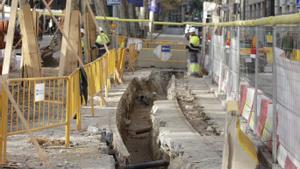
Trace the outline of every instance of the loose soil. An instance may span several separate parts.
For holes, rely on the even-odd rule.
[[[136,83],[136,93],[134,103],[132,106],[131,112],[128,113],[126,121],[127,125],[127,129],[125,134],[123,134],[123,139],[126,146],[131,156],[129,162],[131,164],[135,164],[154,160],[158,160],[153,156],[153,150],[151,146],[151,138],[152,140],[151,130],[152,126],[151,117],[150,117],[153,104],[155,100],[167,100],[167,87],[172,75],[178,73],[170,72],[157,72],[152,74],[148,80],[143,80]],[[136,131],[142,130],[144,129],[151,129],[140,134],[136,134]]]
[[[182,111],[189,122],[198,133],[202,136],[219,136],[223,133],[219,127],[208,117],[204,111],[202,106],[200,105],[198,100],[190,93],[191,92],[184,87],[183,86],[184,80],[180,80],[182,81],[177,81],[177,88],[176,86],[177,94],[177,100],[179,104]]]

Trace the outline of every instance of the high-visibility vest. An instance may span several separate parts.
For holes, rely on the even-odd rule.
[[[189,42],[189,51],[194,51],[194,52],[199,50],[200,49],[199,44],[200,46],[200,38],[197,36],[191,36]]]
[[[201,45],[200,44],[200,38],[197,36],[191,36],[189,42],[191,44],[196,47],[197,46]]]
[[[97,36],[96,43],[100,45],[108,44],[110,41],[109,37],[103,32],[101,33]]]

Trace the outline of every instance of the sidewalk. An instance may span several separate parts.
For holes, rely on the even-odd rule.
[[[171,90],[177,93],[177,100],[156,101],[153,108],[153,118],[154,124],[159,124],[156,130],[158,133],[158,139],[163,146],[161,147],[174,159],[171,159],[169,168],[192,168],[215,169],[220,169],[222,164],[222,155],[224,139],[223,133],[225,124],[225,118],[224,120],[225,113],[220,101],[211,93],[209,88],[203,79],[187,77],[180,79],[175,80],[175,88]],[[179,105],[177,102],[178,99]]]

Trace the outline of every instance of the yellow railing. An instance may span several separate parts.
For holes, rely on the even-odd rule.
[[[81,76],[80,69],[76,69],[73,73],[68,76],[60,77],[47,77],[33,78],[11,79],[8,82],[10,91],[14,99],[19,107],[25,118],[30,131],[36,131],[65,126],[65,145],[69,147],[70,141],[70,122],[73,117],[76,116],[76,124],[78,131],[81,127],[81,117],[80,110],[82,105],[80,91],[80,82]],[[88,88],[92,109],[92,113],[94,113],[93,97],[98,93],[102,96],[102,91],[105,91],[107,96],[110,88],[110,79],[115,78],[117,73],[123,74],[125,67],[125,53],[126,49],[123,48],[118,50],[114,49],[111,50],[103,56],[84,66],[88,81]],[[8,99],[4,89],[0,93],[0,143],[0,164],[4,164],[6,157],[6,142],[7,136],[19,134],[27,132],[24,126],[19,119],[11,103]]]
[[[0,110],[0,164],[4,164],[5,163],[6,155],[6,135],[7,130],[6,129],[7,126],[5,125],[7,122],[7,102],[6,95],[0,95],[0,101],[1,105]]]
[[[128,59],[129,65],[128,65],[130,70],[133,72],[135,69],[135,67],[134,67],[137,60],[138,54],[138,50],[137,52],[135,44],[131,44],[130,46],[129,44],[129,50],[128,48],[129,52],[129,57]]]
[[[9,87],[12,94],[17,104],[20,108],[23,113],[23,115],[27,121],[30,130],[36,130],[48,128],[52,128],[54,126],[60,126],[66,124],[66,108],[67,98],[66,91],[68,87],[68,77],[54,77],[52,78],[37,78],[17,79],[13,79],[9,80]],[[10,102],[8,102],[7,123],[7,135],[13,135],[27,132],[26,131],[24,125],[22,125],[17,116],[16,112]]]

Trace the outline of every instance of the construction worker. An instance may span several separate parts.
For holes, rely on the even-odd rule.
[[[296,45],[295,40],[291,31],[289,31],[282,37],[282,41],[280,45],[281,49],[285,51],[285,56],[289,59],[291,59],[292,58],[293,50]]]
[[[99,32],[100,32],[96,39],[96,41],[93,47],[94,48],[98,48],[99,50],[98,57],[96,58],[98,58],[105,54],[106,52],[105,47],[105,43],[108,47],[110,44],[110,40],[107,34],[103,31],[102,27],[99,27]]]
[[[80,31],[81,45],[82,58],[84,63],[86,63],[85,47],[84,40],[85,32],[83,28],[81,28]]]
[[[200,72],[200,65],[198,62],[198,54],[200,51],[200,39],[197,35],[196,32],[196,28],[192,27],[190,27],[188,32],[189,34],[188,38],[189,42],[189,45],[186,46],[189,52],[189,59],[188,68],[188,72],[191,76],[200,77],[202,76]]]

